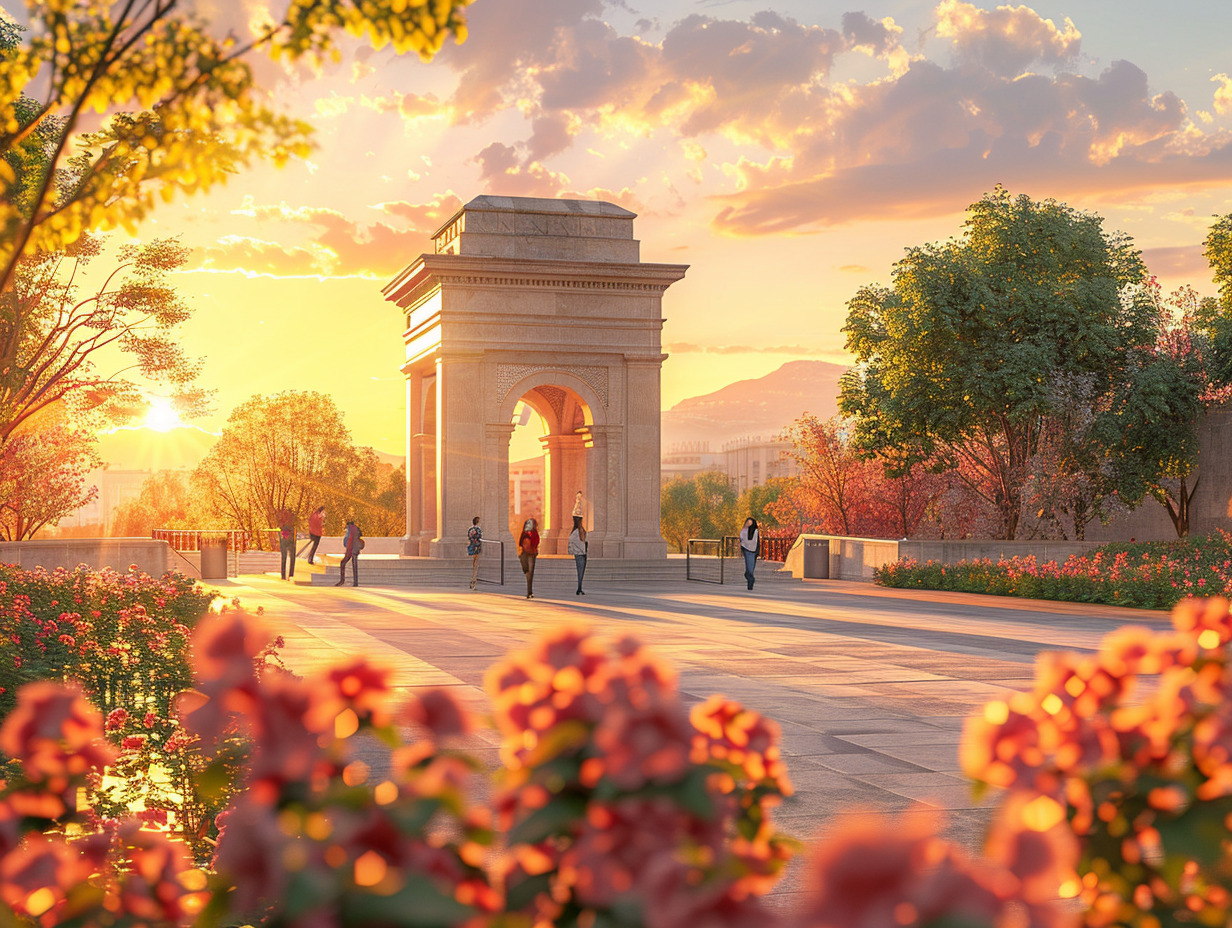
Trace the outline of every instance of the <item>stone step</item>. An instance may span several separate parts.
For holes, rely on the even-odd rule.
[[[468,584],[472,573],[471,558],[438,559],[389,555],[360,556],[361,582],[375,586],[459,586]],[[678,582],[686,580],[686,560],[674,555],[664,560],[594,559],[587,563],[586,582],[615,583],[626,581]],[[293,579],[298,583],[322,586],[335,584],[339,576],[340,555],[319,556],[311,566],[303,559],[297,559]],[[569,584],[577,581],[574,558],[567,556],[541,556],[536,562],[536,582]],[[248,552],[239,556],[240,573],[280,576],[279,552]],[[503,579],[506,585],[520,585],[525,581],[518,560],[506,559]],[[792,580],[790,573],[779,572],[777,563],[763,562],[758,569],[758,580]],[[725,583],[742,583],[743,565],[738,559],[728,559],[723,566]],[[480,577],[494,582],[499,576],[499,563],[487,558],[480,563]],[[693,566],[699,573],[718,579],[718,565],[713,562]]]

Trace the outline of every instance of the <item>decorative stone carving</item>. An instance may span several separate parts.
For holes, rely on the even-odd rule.
[[[496,403],[502,403],[515,384],[525,378],[534,374],[546,372],[556,372],[567,373],[577,377],[591,387],[606,410],[609,404],[608,368],[596,366],[528,364],[516,364],[498,363],[496,375]]]

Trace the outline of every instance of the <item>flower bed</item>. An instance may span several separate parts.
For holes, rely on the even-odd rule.
[[[124,575],[111,570],[25,570],[0,564],[0,708],[0,719],[13,711],[19,686],[37,681],[75,681],[104,719],[106,734],[118,752],[107,777],[90,778],[85,798],[94,817],[116,818],[137,809],[147,821],[169,823],[188,837],[198,853],[208,854],[208,840],[216,831],[212,820],[235,788],[225,776],[214,799],[197,793],[188,769],[197,762],[194,740],[178,725],[174,702],[191,685],[190,634],[218,595],[176,572],[157,579],[133,569]],[[5,758],[0,752],[0,776]]]
[[[1153,609],[1168,609],[1187,597],[1222,595],[1232,590],[1232,535],[1219,531],[1208,536],[1163,543],[1108,544],[1088,556],[1072,556],[1063,563],[1037,561],[1035,557],[964,561],[951,565],[905,559],[874,570],[874,582],[887,587],[944,590],[1066,601],[1102,603]]]

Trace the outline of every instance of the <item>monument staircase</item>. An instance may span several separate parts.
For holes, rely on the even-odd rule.
[[[361,556],[360,585],[379,587],[465,587],[471,578],[472,564],[470,557],[456,558],[401,557],[392,555]],[[585,585],[613,585],[624,581],[667,582],[686,580],[686,559],[682,556],[670,555],[665,559],[648,560],[592,558],[587,563]],[[567,588],[571,592],[577,582],[574,558],[566,555],[543,555],[537,559],[534,586],[546,594]],[[297,559],[294,578],[297,583],[325,586],[338,583],[340,555],[317,556],[312,566],[304,559]],[[239,557],[240,576],[256,574],[279,575],[279,552],[248,552]],[[524,578],[517,558],[507,558],[504,565],[504,586],[513,590],[524,589]],[[790,573],[777,573],[778,562],[765,562],[758,566],[758,580],[792,579]],[[480,570],[480,580],[497,581],[500,575],[500,564],[494,559],[483,559]],[[731,559],[726,566],[728,583],[741,583],[743,567],[738,559]],[[480,586],[500,588],[498,583],[485,582]]]

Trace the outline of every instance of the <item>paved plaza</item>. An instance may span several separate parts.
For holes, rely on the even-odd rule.
[[[291,669],[304,674],[356,653],[392,668],[397,687],[448,686],[475,709],[484,709],[483,672],[507,651],[527,645],[541,630],[580,621],[607,635],[634,634],[675,665],[687,704],[720,692],[776,720],[782,728],[782,746],[795,792],[777,811],[780,828],[803,839],[825,832],[854,808],[896,812],[941,808],[949,820],[947,835],[975,849],[990,809],[974,801],[959,768],[957,750],[965,717],[988,700],[1030,685],[1034,656],[1047,649],[1094,650],[1103,635],[1122,624],[1165,625],[1166,613],[958,594],[888,590],[857,582],[764,580],[750,594],[743,586],[677,582],[622,583],[589,588],[587,597],[574,597],[572,588],[541,588],[529,602],[515,585],[470,590],[441,588],[316,587],[282,582],[275,576],[247,576],[217,585],[252,609],[260,605],[286,639],[285,657]],[[484,731],[477,743],[480,755],[496,764],[496,736]],[[798,884],[793,872],[780,884],[779,901],[786,901]]]

